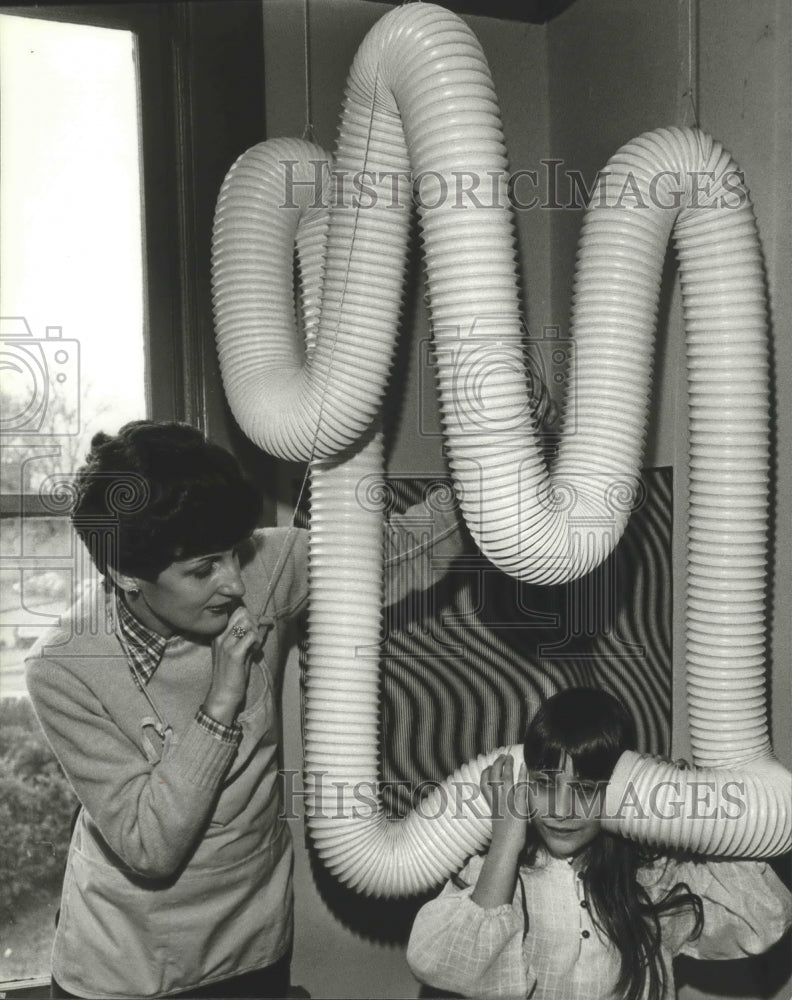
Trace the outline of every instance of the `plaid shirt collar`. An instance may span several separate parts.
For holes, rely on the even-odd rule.
[[[131,671],[136,682],[141,689],[147,685],[162,660],[167,642],[166,638],[154,632],[141,623],[130,611],[120,593],[116,591],[115,602],[117,617],[119,638],[127,656]]]

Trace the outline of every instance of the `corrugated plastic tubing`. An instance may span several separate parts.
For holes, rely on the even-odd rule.
[[[645,435],[661,271],[668,240],[673,236],[679,258],[687,343],[690,443],[686,643],[687,690],[694,768],[687,771],[632,752],[622,755],[607,792],[608,826],[629,837],[709,854],[759,857],[782,853],[792,846],[791,775],[772,757],[765,694],[765,614],[768,516],[769,392],[763,268],[753,212],[736,166],[719,144],[698,130],[670,128],[642,135],[616,152],[594,192],[580,240],[571,324],[577,357],[573,413],[551,473],[542,459],[523,362],[512,221],[506,205],[506,156],[494,87],[479,43],[461,20],[442,8],[424,4],[400,7],[379,20],[362,44],[350,72],[333,176],[346,178],[343,192],[330,183],[330,163],[321,149],[297,140],[272,140],[247,151],[230,170],[218,199],[214,241],[213,282],[218,346],[225,389],[238,422],[253,441],[274,456],[311,462],[310,633],[305,719],[306,814],[315,849],[337,877],[363,893],[390,896],[415,894],[442,880],[488,840],[491,820],[469,799],[494,751],[462,766],[402,821],[392,822],[370,800],[378,779],[378,685],[382,590],[382,514],[360,488],[383,474],[378,416],[390,371],[402,293],[413,179],[420,180],[419,210],[444,429],[453,478],[465,519],[484,554],[502,570],[524,581],[552,584],[581,577],[605,559],[623,533],[637,487]],[[500,207],[459,208],[454,186],[460,173],[502,178]],[[295,331],[292,255],[296,244],[300,265],[306,350]],[[369,188],[353,201],[355,173]]]

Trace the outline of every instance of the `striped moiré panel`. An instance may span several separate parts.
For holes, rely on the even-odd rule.
[[[617,695],[635,715],[640,751],[668,752],[671,685],[671,603],[672,471],[662,467],[643,472],[643,493],[614,554],[598,569],[576,583],[547,587],[522,584],[496,570],[465,536],[464,551],[451,559],[423,560],[418,583],[402,600],[386,605],[382,666],[381,772],[386,805],[395,815],[404,811],[422,794],[422,783],[441,780],[464,761],[496,746],[520,741],[527,722],[542,699],[567,686],[596,686]],[[396,508],[402,510],[423,497],[429,485],[426,480],[390,480]]]

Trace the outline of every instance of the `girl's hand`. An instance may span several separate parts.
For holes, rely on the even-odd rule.
[[[474,902],[484,908],[493,908],[512,901],[516,885],[520,855],[524,847],[528,825],[527,770],[524,764],[520,766],[516,782],[514,778],[514,764],[511,755],[503,754],[483,771],[480,782],[481,789],[492,810],[492,839],[478,879],[470,898]]]
[[[212,680],[204,705],[204,711],[215,720],[226,725],[231,725],[245,696],[249,677],[252,650],[259,642],[259,635],[250,614],[243,605],[234,610],[230,617],[226,628],[213,642],[213,673]]]
[[[663,755],[645,755],[659,762],[673,765],[680,770],[691,770],[691,765],[687,759],[679,757],[675,759],[669,756]]]
[[[527,771],[525,764],[521,764],[515,782],[513,758],[508,754],[501,754],[490,766],[484,769],[480,782],[481,789],[490,807],[492,814],[492,829],[491,852],[519,855],[524,846],[529,822]]]

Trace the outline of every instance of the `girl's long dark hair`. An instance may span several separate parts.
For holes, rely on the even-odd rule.
[[[593,920],[619,951],[621,967],[615,991],[625,1000],[662,1000],[666,984],[666,973],[661,954],[661,932],[659,919],[662,914],[687,908],[692,911],[695,923],[693,935],[699,934],[703,923],[702,900],[684,883],[678,883],[659,901],[653,902],[637,877],[638,870],[657,860],[657,856],[635,843],[603,831],[587,848],[584,871],[584,886]],[[549,699],[539,710],[528,728],[524,745],[525,763],[531,771],[561,769],[565,755],[572,757],[576,776],[592,781],[608,781],[619,757],[624,750],[636,748],[634,724],[624,707],[611,695],[596,689],[576,688],[563,691]],[[533,864],[540,842],[535,832],[526,843],[526,863]]]

